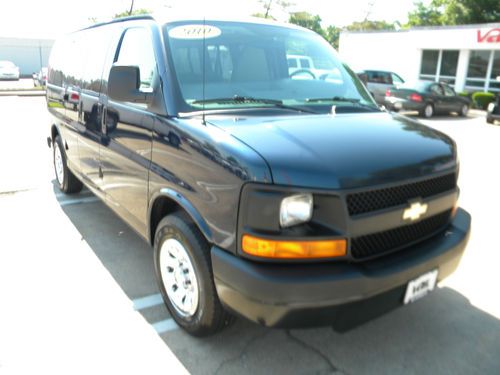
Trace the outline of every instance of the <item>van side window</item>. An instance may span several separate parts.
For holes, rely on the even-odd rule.
[[[310,60],[304,59],[300,59],[300,63],[302,68],[309,68],[311,67],[309,61]]]
[[[98,94],[101,90],[103,67],[111,38],[111,34],[108,27],[99,29],[95,28],[81,32],[83,36],[81,48],[85,51],[85,61],[82,78],[82,89]]]
[[[120,47],[118,58],[116,62],[121,65],[138,66],[140,71],[140,90],[150,91],[151,87],[156,65],[155,57],[150,35],[148,30],[143,28],[131,28],[126,31]]]
[[[297,65],[297,60],[294,58],[289,58],[287,59],[288,63],[288,67],[291,68],[295,68],[299,67]]]

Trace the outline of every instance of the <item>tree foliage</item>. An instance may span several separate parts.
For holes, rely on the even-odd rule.
[[[150,14],[151,12],[150,10],[142,8],[138,9],[132,10],[132,12],[128,11],[124,11],[116,14],[113,16],[113,19],[137,15],[141,15]]]
[[[408,22],[407,26],[425,26],[469,24],[497,22],[500,20],[500,0],[432,0],[428,6],[424,5],[421,1],[415,4],[416,8],[408,14]]]
[[[325,30],[321,27],[321,19],[319,15],[313,15],[307,12],[302,11],[300,12],[295,12],[290,14],[289,22],[309,29],[315,32],[324,37],[326,36]]]
[[[289,1],[283,0],[259,0],[259,2],[263,5],[264,9],[264,13],[257,13],[253,15],[259,17],[263,18],[267,18],[276,19],[271,15],[271,11],[279,7],[282,11],[286,11],[286,9],[293,5],[294,5],[294,3]]]
[[[394,24],[386,22],[387,21],[377,21],[365,20],[358,22],[354,22],[346,27],[347,30],[352,31],[377,30],[393,30],[395,29]]]

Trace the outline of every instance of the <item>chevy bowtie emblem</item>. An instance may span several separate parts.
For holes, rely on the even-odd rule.
[[[413,221],[417,220],[423,215],[427,212],[428,206],[426,203],[416,202],[412,203],[411,203],[409,208],[405,209],[403,213],[403,220],[408,220]]]

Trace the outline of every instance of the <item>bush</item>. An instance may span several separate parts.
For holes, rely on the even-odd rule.
[[[493,102],[495,99],[495,94],[487,92],[476,92],[472,94],[472,99],[473,103],[476,108],[486,110],[489,103]]]

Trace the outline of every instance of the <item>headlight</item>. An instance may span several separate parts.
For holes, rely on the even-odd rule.
[[[298,224],[306,222],[310,220],[312,216],[313,204],[313,199],[312,194],[301,194],[299,195],[295,195],[284,198],[281,202],[280,209],[280,223],[281,227],[289,227]]]

